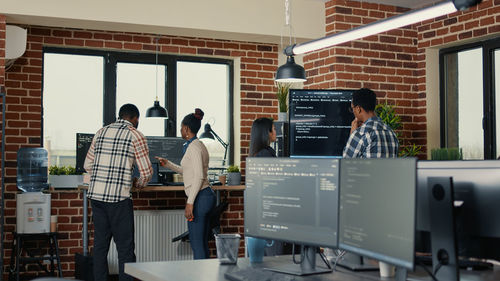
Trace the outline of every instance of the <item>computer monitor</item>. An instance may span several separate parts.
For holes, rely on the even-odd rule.
[[[284,241],[301,244],[307,246],[315,263],[316,256],[315,247],[321,246],[337,248],[337,214],[339,182],[339,159],[250,158],[246,159],[246,183],[244,208],[245,212],[245,235],[254,237]],[[273,268],[273,270],[302,275],[316,273],[314,270],[310,272],[304,271],[294,272],[293,264],[283,266],[288,268]]]
[[[342,158],[343,149],[350,135],[351,123],[354,117],[350,110],[353,90],[349,90],[327,89],[323,90],[300,89],[291,89],[289,99],[289,118],[290,122],[289,133],[289,139],[290,157],[296,158],[327,157]]]
[[[388,158],[384,159],[341,159],[339,211],[339,248],[358,254],[412,270],[414,266],[415,209],[416,201],[416,160],[412,158]]]
[[[186,141],[184,139],[177,137],[166,137],[150,136],[146,137],[149,149],[149,153],[150,159],[152,163],[159,163],[155,156],[166,158],[173,163],[180,165],[183,155],[183,145]],[[164,167],[160,167],[160,172],[171,171]]]
[[[500,160],[483,160],[481,161],[419,161],[417,167],[417,237],[417,251],[430,251],[430,243],[429,239],[430,223],[429,200],[427,181],[429,177],[451,177],[453,181],[455,208],[455,222],[458,246],[458,255],[464,257],[486,258],[500,260],[500,221],[497,216],[500,212]]]

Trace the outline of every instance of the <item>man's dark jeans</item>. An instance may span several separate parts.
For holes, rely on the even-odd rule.
[[[95,200],[91,200],[94,228],[94,244],[93,257],[94,277],[95,281],[106,281],[109,273],[108,268],[107,257],[111,238],[113,238],[118,252],[119,268],[119,281],[133,281],[134,278],[124,273],[124,263],[131,262],[135,262],[136,258],[135,254],[133,204],[131,199],[127,199],[116,203],[109,203]]]

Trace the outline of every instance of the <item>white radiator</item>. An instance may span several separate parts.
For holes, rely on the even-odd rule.
[[[187,231],[187,224],[184,215],[184,210],[162,210],[160,211],[134,211],[135,235],[135,250],[137,262],[161,261],[184,260],[192,259],[192,251],[189,243],[179,241],[172,243],[171,239]],[[108,265],[110,274],[118,274],[118,256],[115,243],[112,239],[108,256]]]

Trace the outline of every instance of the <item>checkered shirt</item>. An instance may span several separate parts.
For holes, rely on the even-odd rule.
[[[343,158],[390,158],[398,156],[399,146],[397,137],[393,130],[384,123],[380,118],[375,116],[369,119],[360,127],[355,130],[350,136],[344,149],[343,154]]]
[[[119,118],[116,122],[104,127],[97,132],[94,137],[86,158],[84,166],[86,171],[90,174],[90,183],[88,191],[88,198],[100,201],[114,203],[130,198],[130,190],[132,186],[132,175],[134,162],[136,164],[140,173],[140,177],[137,181],[136,186],[141,187],[146,185],[152,177],[153,171],[149,156],[149,150],[146,139],[143,134],[134,128],[131,122]]]

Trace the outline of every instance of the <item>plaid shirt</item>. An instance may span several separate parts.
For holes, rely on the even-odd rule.
[[[390,158],[398,156],[399,146],[397,137],[393,130],[384,123],[380,118],[375,116],[369,119],[361,126],[354,131],[350,136],[344,149],[343,154],[343,158]]]
[[[141,187],[146,185],[152,177],[153,171],[149,156],[149,151],[146,139],[143,134],[134,128],[131,122],[119,118],[117,121],[99,130],[94,137],[91,146],[88,151],[84,166],[86,171],[90,174],[90,183],[89,187],[88,198],[111,203],[121,201],[130,198],[130,190],[132,186],[132,175],[134,160],[140,173],[140,177],[137,181],[136,186]]]

